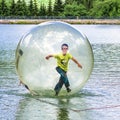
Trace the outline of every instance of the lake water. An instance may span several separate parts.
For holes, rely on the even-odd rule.
[[[27,90],[23,86],[19,86],[19,82],[18,77],[16,73],[15,66],[15,50],[18,43],[22,35],[31,28],[36,25],[0,25],[0,120],[116,120],[120,119],[120,25],[72,25],[85,34],[86,34],[92,46],[94,54],[94,68],[91,76],[89,80],[84,87],[79,93],[73,96],[60,98],[54,97],[35,97],[31,96]]]

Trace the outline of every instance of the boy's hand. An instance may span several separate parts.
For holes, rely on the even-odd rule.
[[[52,57],[53,57],[53,55],[49,55],[45,57],[47,60]]]
[[[78,66],[79,67],[82,69],[82,67],[79,63]]]
[[[78,66],[79,67],[82,69],[82,66],[73,56],[72,59]]]
[[[44,57],[48,60],[49,60],[49,56]]]

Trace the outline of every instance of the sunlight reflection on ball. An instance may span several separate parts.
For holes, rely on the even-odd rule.
[[[20,80],[25,84],[32,90],[35,91],[41,95],[53,95],[54,91],[54,88],[59,79],[59,75],[56,71],[55,69],[56,65],[56,59],[52,58],[48,61],[44,58],[49,54],[53,54],[56,53],[61,52],[61,44],[66,43],[69,45],[69,51],[73,56],[75,58],[81,63],[83,67],[82,69],[78,68],[76,64],[72,61],[70,59],[69,65],[68,76],[70,84],[72,91],[70,94],[73,94],[77,92],[82,88],[89,78],[90,75],[93,67],[93,54],[91,46],[85,35],[81,34],[80,32],[70,25],[66,23],[62,22],[46,22],[38,25],[30,30],[27,34],[22,37],[17,47],[16,52],[16,67]],[[60,95],[66,95],[67,93],[65,89],[65,87],[63,87],[60,93]]]

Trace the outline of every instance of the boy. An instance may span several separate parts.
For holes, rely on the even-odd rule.
[[[50,55],[46,56],[46,58],[47,60],[52,57],[56,58],[57,60],[57,65],[56,69],[59,74],[60,74],[60,78],[58,83],[56,85],[54,89],[56,94],[55,95],[57,96],[61,89],[63,85],[64,84],[68,93],[69,92],[72,90],[68,87],[70,86],[69,81],[67,76],[68,64],[69,60],[72,59],[78,66],[78,67],[82,68],[82,65],[69,53],[68,52],[68,46],[69,48],[68,44],[62,44],[61,47],[62,53],[57,54],[53,55]]]

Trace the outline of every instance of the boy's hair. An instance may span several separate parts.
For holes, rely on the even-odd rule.
[[[69,47],[68,44],[65,43],[61,45],[61,50],[63,47],[64,46]]]

